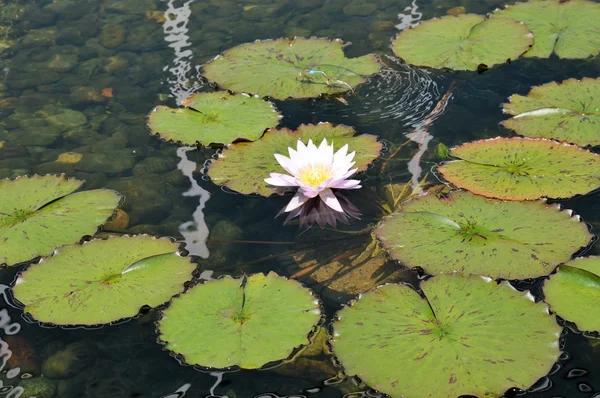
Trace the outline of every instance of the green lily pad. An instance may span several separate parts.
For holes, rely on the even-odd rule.
[[[558,272],[545,281],[543,289],[546,301],[559,316],[575,323],[581,331],[600,331],[600,257],[588,257],[586,258],[578,258],[560,266]]]
[[[507,18],[525,23],[533,33],[535,37],[535,42],[531,50],[524,54],[525,57],[534,57],[547,58],[553,53],[562,58],[585,58],[600,54],[600,4],[588,1],[580,0],[561,1],[557,0],[532,0],[527,2],[511,5],[492,14],[491,20],[503,20]]]
[[[429,194],[405,203],[398,212],[383,220],[375,233],[393,258],[410,267],[421,266],[429,273],[434,274],[456,271],[467,274],[485,275],[495,278],[522,279],[547,275],[559,264],[570,259],[572,254],[589,243],[592,237],[585,225],[569,211],[561,211],[558,206],[548,204],[543,201],[527,202],[514,202],[489,199],[459,190],[442,199]]]
[[[253,141],[261,137],[265,130],[277,126],[281,117],[271,102],[264,101],[256,97],[244,95],[233,95],[226,92],[215,92],[211,93],[198,93],[184,101],[185,108],[179,108],[175,109],[164,106],[158,106],[148,115],[148,126],[153,133],[158,135],[165,140],[178,142],[188,145],[200,144],[206,146],[213,144],[227,144],[239,140],[248,140]]]
[[[283,39],[259,41],[243,44],[226,51],[204,66],[204,76],[217,84],[222,88],[236,92],[245,92],[284,100],[288,98],[310,98],[325,94],[336,94],[346,92],[365,82],[367,77],[378,72],[382,67],[373,54],[355,58],[346,58],[343,51],[344,43],[340,40],[332,40],[321,38],[295,38],[290,40]]]
[[[422,22],[412,28],[402,31],[392,42],[392,50],[394,54],[411,64],[426,67],[476,71],[481,69],[481,65],[488,67],[516,59],[531,48],[534,40],[532,34],[526,26],[517,22],[506,19],[488,19],[484,16],[472,14],[465,14],[456,16],[447,16]]]
[[[543,197],[556,198],[569,198],[576,195],[589,193],[600,186],[600,156],[573,145],[545,139],[515,138],[499,138],[483,140],[463,144],[452,149],[451,154],[461,160],[447,162],[438,168],[443,177],[456,186],[484,196],[510,200],[531,200]]]
[[[58,250],[53,256],[45,258],[37,264],[32,265],[18,277],[13,286],[14,297],[25,306],[23,311],[32,315],[37,321],[61,325],[94,325],[112,322],[137,315],[142,306],[154,307],[166,302],[174,295],[183,291],[185,282],[191,279],[195,265],[190,262],[189,258],[180,256],[178,252],[179,245],[166,238],[156,238],[144,235],[114,237],[104,240],[98,239],[79,245],[67,246]]]
[[[509,98],[510,103],[504,105],[504,112],[515,116],[501,123],[506,127],[515,131],[519,134],[530,137],[555,139],[577,144],[581,146],[600,145],[600,79],[585,78],[581,80],[569,79],[559,84],[553,82],[532,88],[528,96],[514,95]]]
[[[354,158],[356,168],[360,171],[366,170],[369,164],[379,156],[382,146],[373,135],[365,135],[354,136],[355,130],[351,127],[341,125],[335,126],[329,123],[320,123],[316,125],[302,125],[294,131],[288,129],[276,130],[268,130],[261,139],[254,142],[242,142],[232,144],[220,154],[218,159],[211,163],[208,170],[208,175],[216,185],[224,185],[233,190],[245,194],[256,193],[263,196],[268,196],[280,191],[264,182],[271,172],[286,173],[273,155],[277,153],[287,156],[289,147],[296,149],[298,139],[306,144],[310,138],[318,146],[324,138],[333,143],[335,152],[344,145],[349,144],[349,152],[356,151]]]
[[[344,367],[346,374],[359,376],[369,386],[394,397],[456,397],[460,396],[497,397],[512,387],[526,389],[547,373],[559,356],[559,337],[561,330],[543,303],[535,303],[531,295],[516,291],[506,282],[499,284],[474,276],[466,277],[456,274],[436,276],[420,284],[425,298],[408,286],[389,284],[363,295],[352,305],[343,308],[334,323],[332,344],[334,353]]]
[[[119,194],[111,190],[101,189],[72,193],[84,183],[76,179],[67,179],[64,175],[58,176],[49,175],[36,177],[19,177],[13,180],[0,180],[0,248],[0,264],[14,265],[41,256],[48,255],[57,247],[78,242],[83,236],[95,234],[98,228],[113,214],[121,199]]]
[[[183,356],[186,363],[211,368],[225,368],[235,366],[247,369],[258,368],[270,362],[285,359],[298,347],[309,343],[308,335],[318,323],[321,317],[319,301],[313,296],[312,292],[295,281],[283,278],[270,271],[269,275],[256,274],[240,279],[226,277],[195,286],[184,294],[173,299],[159,321],[160,340],[166,343],[166,349]]]

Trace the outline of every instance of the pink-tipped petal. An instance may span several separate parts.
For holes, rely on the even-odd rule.
[[[309,198],[308,198],[301,192],[297,192],[294,197],[293,197],[283,211],[288,212],[292,211],[303,205]]]
[[[343,212],[343,208],[342,208],[340,203],[331,190],[332,189],[325,189],[319,193],[319,195],[322,201],[329,207],[334,210],[338,212]]]
[[[343,189],[357,189],[361,188],[360,181],[358,180],[343,180],[339,181],[336,181],[332,182],[329,186],[330,188]]]
[[[317,196],[321,191],[321,189],[319,188],[315,188],[311,186],[301,186],[301,190],[304,195],[309,198],[313,198]]]
[[[276,173],[270,173],[270,178],[266,178],[264,181],[268,184],[276,186],[298,186],[298,184],[295,178],[284,174]]]

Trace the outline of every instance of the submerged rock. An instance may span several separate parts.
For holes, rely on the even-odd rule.
[[[68,71],[72,69],[76,65],[78,61],[78,56],[75,54],[57,54],[52,56],[47,65],[48,68],[57,72],[63,73]]]
[[[93,362],[95,358],[95,354],[91,347],[88,343],[79,341],[68,345],[61,350],[54,353],[47,358],[42,365],[42,374],[46,377],[59,379],[72,377]]]
[[[57,389],[57,385],[55,381],[44,377],[32,377],[34,378],[23,379],[21,380],[19,386],[24,389],[22,394],[24,397],[47,398],[54,398],[56,394]]]
[[[377,5],[373,3],[359,2],[354,2],[344,7],[343,10],[344,14],[350,16],[369,16],[377,11]]]
[[[127,35],[127,31],[123,25],[107,25],[101,30],[99,37],[100,43],[103,47],[111,49],[119,46],[124,43]]]

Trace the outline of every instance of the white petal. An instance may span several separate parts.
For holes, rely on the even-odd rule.
[[[298,140],[297,143],[297,153],[298,151],[301,155],[307,148],[301,140]]]
[[[333,164],[333,145],[329,145],[327,142],[326,138],[324,138],[319,147],[319,158],[323,164]]]
[[[340,203],[331,190],[332,189],[325,189],[319,193],[319,195],[322,201],[329,207],[334,210],[339,212],[343,212],[343,210]]]
[[[274,156],[279,163],[284,169],[285,170],[292,175],[296,174],[298,169],[294,163],[288,158],[284,156],[279,154],[275,154]]]
[[[323,190],[320,188],[316,188],[312,186],[302,186],[301,185],[300,190],[305,196],[309,198],[313,198],[317,196]]]
[[[285,212],[289,212],[294,210],[303,205],[308,199],[302,192],[297,192],[296,194],[291,200],[285,208],[284,210]]]
[[[276,186],[297,186],[299,185],[294,177],[289,176],[284,174],[276,173],[270,173],[270,178],[266,178],[264,181],[268,184]]]
[[[333,157],[333,163],[336,164],[341,160],[345,158],[347,153],[348,147],[348,145],[346,144],[336,152]]]
[[[358,180],[339,180],[337,181],[333,181],[329,186],[330,188],[343,189],[357,189],[361,188],[360,181]]]

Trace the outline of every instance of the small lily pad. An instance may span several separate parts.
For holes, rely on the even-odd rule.
[[[226,51],[204,66],[204,76],[217,84],[222,88],[236,92],[247,92],[263,97],[267,96],[282,100],[289,98],[310,98],[325,94],[336,94],[349,91],[358,85],[365,82],[367,77],[380,71],[381,66],[374,55],[367,55],[356,58],[346,58],[343,51],[344,43],[340,40],[332,40],[320,38],[295,38],[290,40],[283,39],[259,41],[243,44]]]
[[[586,258],[578,258],[560,266],[558,272],[550,277],[544,284],[544,289],[545,300],[559,316],[575,323],[581,331],[600,331],[600,257],[588,257]]]
[[[548,138],[577,144],[581,146],[593,146],[600,145],[600,79],[585,78],[581,80],[569,79],[560,84],[553,82],[532,88],[527,96],[514,95],[509,98],[510,103],[504,105],[504,112],[515,116],[501,123],[511,129],[522,135],[535,138]]]
[[[225,368],[235,366],[247,369],[259,368],[267,363],[287,358],[296,348],[309,343],[308,335],[318,323],[321,317],[319,301],[313,296],[312,292],[295,281],[284,278],[270,272],[268,275],[256,274],[240,279],[226,277],[195,286],[182,295],[173,299],[168,308],[164,310],[158,325],[160,333],[160,340],[166,343],[166,349],[183,356],[185,363],[212,368]]]
[[[264,101],[256,97],[244,95],[233,95],[226,92],[197,93],[184,101],[185,108],[171,108],[164,106],[158,106],[148,116],[148,126],[153,133],[168,141],[180,142],[185,145],[193,145],[197,143],[206,146],[213,144],[226,144],[239,140],[246,140],[253,141],[261,137],[265,130],[277,126],[281,117],[271,102]]]
[[[144,235],[114,237],[106,240],[96,239],[81,245],[73,245],[58,249],[53,256],[43,259],[37,264],[32,265],[18,277],[13,286],[14,297],[25,306],[24,312],[32,315],[37,321],[61,325],[94,325],[107,323],[134,316],[138,313],[142,306],[154,307],[164,303],[184,289],[184,283],[192,278],[192,271],[196,268],[189,259],[178,254],[179,245],[166,238],[156,238]]]
[[[482,65],[487,68],[516,59],[531,48],[534,39],[528,28],[523,24],[507,19],[488,19],[484,16],[472,14],[465,14],[456,16],[446,16],[425,21],[409,29],[402,31],[392,42],[392,49],[394,54],[413,65],[437,68],[447,68],[457,70],[468,70],[472,71],[481,70]]]
[[[508,5],[505,9],[497,11],[491,15],[491,20],[503,20],[507,18],[525,23],[533,33],[535,37],[535,42],[531,50],[524,54],[525,57],[533,57],[548,58],[553,53],[562,58],[585,58],[600,54],[600,4],[583,0],[560,1],[556,0],[532,0],[527,2]]]
[[[483,140],[463,144],[451,150],[451,155],[461,159],[443,164],[439,169],[444,178],[456,186],[484,196],[510,200],[531,200],[543,197],[556,198],[569,198],[576,195],[589,193],[600,186],[600,156],[582,149],[577,146],[544,139],[516,138],[499,138]]]
[[[421,283],[423,297],[409,286],[389,284],[363,295],[353,304],[342,309],[333,325],[334,335],[332,342],[334,353],[344,367],[346,374],[359,376],[369,386],[394,397],[418,397],[499,396],[512,387],[526,389],[548,373],[560,354],[559,345],[560,328],[543,303],[535,303],[529,293],[518,292],[506,282],[499,284],[475,276],[466,277],[456,274],[437,276]]]
[[[542,201],[530,202],[516,202],[488,199],[463,191],[453,193],[442,199],[429,194],[405,203],[398,212],[383,220],[375,233],[393,258],[410,267],[421,266],[427,272],[433,274],[456,271],[467,274],[485,275],[495,278],[522,279],[550,274],[556,265],[569,260],[572,254],[589,243],[592,237],[586,225],[568,211],[562,211],[557,205],[550,205]]]
[[[210,164],[208,171],[208,175],[216,185],[224,185],[233,190],[245,194],[256,193],[263,196],[269,196],[277,192],[276,188],[269,186],[264,180],[273,172],[286,173],[274,157],[276,153],[287,156],[289,147],[295,149],[299,140],[306,144],[310,138],[317,146],[324,138],[333,143],[335,152],[344,145],[348,143],[349,148],[348,152],[356,151],[354,158],[356,168],[360,171],[365,170],[370,163],[379,156],[382,146],[373,135],[366,135],[355,136],[355,130],[351,127],[341,125],[335,126],[329,123],[320,123],[316,125],[302,125],[294,131],[288,129],[276,130],[271,129],[266,132],[261,139],[254,142],[242,142],[232,144],[220,154],[218,159]]]
[[[95,234],[98,228],[113,214],[121,199],[119,194],[111,190],[101,189],[72,193],[82,186],[83,181],[75,179],[67,179],[64,175],[58,176],[49,175],[48,176],[19,177],[13,180],[0,180],[0,252],[0,264],[14,265],[41,256],[48,255],[57,247],[78,242],[83,236]]]

